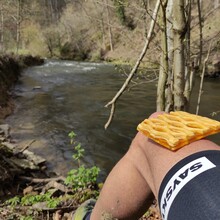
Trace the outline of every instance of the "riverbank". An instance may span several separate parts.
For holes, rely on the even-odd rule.
[[[27,146],[25,147],[26,149],[19,148],[10,138],[10,127],[8,124],[4,124],[4,120],[3,119],[12,113],[14,108],[13,97],[11,90],[19,78],[22,70],[23,69],[29,66],[43,64],[43,59],[37,57],[27,56],[23,56],[5,55],[0,57],[0,118],[0,153],[1,151],[0,160],[0,181],[1,185],[0,190],[0,197],[4,196],[14,188],[13,183],[14,178],[22,173],[27,168],[37,168],[36,166],[28,162],[27,157],[31,158],[27,155],[25,156],[23,155],[24,151],[29,147]],[[33,153],[28,152],[29,155]],[[25,161],[21,161],[25,158]],[[19,159],[24,158],[21,160]]]
[[[4,119],[6,117],[12,113],[14,106],[13,102],[12,97],[11,89],[13,86],[17,81],[18,80],[22,70],[23,69],[29,66],[43,64],[43,59],[39,57],[34,57],[28,55],[24,56],[4,55],[0,57],[0,108],[0,120]]]

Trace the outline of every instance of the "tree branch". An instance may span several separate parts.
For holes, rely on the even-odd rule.
[[[211,49],[211,44],[213,43],[210,43],[209,49],[206,57],[204,61],[202,73],[201,78],[199,92],[198,98],[196,111],[196,115],[198,115],[199,111],[200,104],[202,92],[203,84],[204,77],[206,66],[207,61],[208,61]]]
[[[47,183],[51,181],[65,181],[65,177],[61,176],[52,178],[45,178],[39,179],[41,178],[35,178],[23,176],[19,176],[19,179],[30,182],[35,183]]]
[[[156,3],[153,15],[153,20],[152,18],[150,27],[145,43],[144,47],[135,65],[128,76],[121,88],[116,94],[111,101],[106,104],[105,107],[109,107],[107,106],[111,105],[111,110],[108,121],[107,122],[104,127],[107,129],[111,122],[113,118],[115,109],[115,104],[117,100],[122,94],[125,90],[132,78],[136,72],[140,64],[140,63],[145,55],[149,45],[156,21],[160,5],[160,0],[157,0],[157,3]]]

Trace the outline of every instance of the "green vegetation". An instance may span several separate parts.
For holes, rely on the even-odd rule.
[[[55,208],[59,204],[61,200],[60,198],[56,198],[52,197],[53,192],[51,191],[46,192],[48,193],[37,195],[30,195],[28,194],[22,197],[16,196],[10,199],[5,202],[6,205],[12,205],[10,206],[14,207],[18,205],[25,206],[31,206],[37,203],[42,202],[46,202],[47,207],[50,208]]]
[[[88,169],[81,161],[84,156],[84,150],[81,146],[81,144],[75,141],[76,134],[72,130],[69,135],[71,145],[73,145],[75,152],[73,155],[74,160],[77,164],[78,168],[70,170],[64,182],[68,190],[65,194],[56,193],[56,189],[50,189],[45,192],[42,191],[40,194],[33,193],[27,194],[23,196],[16,196],[5,201],[4,205],[12,209],[16,207],[23,206],[33,208],[33,205],[38,205],[33,209],[37,209],[40,212],[42,208],[41,204],[48,209],[53,209],[61,206],[69,201],[74,201],[71,203],[79,204],[90,198],[97,198],[99,194],[100,189],[97,183],[97,178],[99,174],[100,170],[96,165]],[[28,220],[33,218],[29,216],[22,218],[25,216],[20,216],[20,219]]]
[[[76,144],[75,147],[74,145],[75,154],[73,154],[73,159],[78,162],[78,167],[77,169],[73,169],[69,171],[66,179],[65,183],[73,188],[74,191],[78,191],[81,188],[85,188],[87,187],[96,185],[97,181],[97,178],[99,174],[100,170],[97,166],[94,166],[90,168],[86,168],[85,165],[82,164],[81,160],[84,156],[84,149],[82,148],[80,143],[77,144],[75,141],[74,143],[75,136],[76,138],[76,134],[73,131],[69,133],[70,141],[71,144]]]

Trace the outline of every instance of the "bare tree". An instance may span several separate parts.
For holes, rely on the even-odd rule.
[[[157,92],[157,111],[164,111],[168,112],[172,110],[186,110],[189,102],[190,96],[192,89],[192,81],[191,60],[190,39],[191,7],[191,0],[183,1],[185,0],[171,0],[163,1],[161,0],[161,30],[162,34],[161,47],[162,50],[161,55],[160,69],[158,85]]]
[[[1,26],[0,27],[1,27],[0,36],[0,51],[3,52],[4,50],[4,14],[3,3],[1,3],[0,14],[0,22]]]
[[[21,26],[22,16],[21,18],[22,12],[21,13],[22,7],[22,0],[18,0],[17,3],[17,16],[15,17],[14,18],[16,22],[16,50],[17,54],[20,46],[20,40],[21,30]]]
[[[186,20],[187,25],[186,38],[185,43],[186,41],[185,52],[186,56],[185,57],[185,64],[186,62],[185,69],[185,80],[184,95],[186,102],[186,110],[190,109],[189,108],[190,98],[192,90],[193,85],[191,81],[193,80],[194,74],[194,69],[192,68],[191,61],[191,7],[192,3],[191,0],[187,0],[186,3],[186,14],[187,22]]]
[[[167,23],[166,14],[167,0],[163,1],[161,1],[161,8],[160,12],[161,18],[161,27],[162,31],[161,38],[161,49],[162,49],[160,65],[159,78],[157,89],[157,111],[163,111],[165,108],[165,94],[166,86],[168,75],[168,67],[169,69],[168,62],[168,54],[167,35]]]
[[[185,106],[185,102],[183,92],[184,94],[184,85],[185,63],[184,50],[185,52],[184,44],[183,40],[184,41],[186,30],[186,21],[184,11],[184,0],[175,0],[173,3],[173,16],[176,18],[173,20],[174,40],[174,88],[174,92],[173,90],[174,96],[174,110],[183,110]]]
[[[201,9],[201,5],[200,0],[197,0],[198,15],[199,21],[199,40],[200,38],[199,43],[199,50],[200,48],[199,56],[198,65],[200,69],[202,59],[203,47],[203,25],[202,18]]]
[[[200,85],[198,98],[196,110],[196,114],[200,113],[199,112],[200,105],[202,92],[203,87],[203,83],[204,79],[205,71],[208,59],[209,59],[209,57],[211,49],[211,44],[210,44],[208,52],[206,58],[204,60],[203,68],[201,76]]]
[[[146,53],[152,38],[152,34],[156,23],[158,13],[160,5],[160,0],[157,0],[154,11],[152,16],[152,20],[151,22],[149,31],[144,45],[143,49],[134,66],[127,78],[126,80],[120,89],[116,94],[111,101],[107,103],[105,107],[107,107],[110,105],[111,105],[111,109],[109,118],[106,124],[105,125],[105,129],[107,129],[111,122],[113,118],[115,110],[115,106],[118,99],[122,94],[125,90],[130,82],[132,78],[136,72],[140,64]]]
[[[112,32],[110,19],[109,8],[108,4],[108,0],[105,0],[106,8],[107,14],[106,12],[108,27],[109,41],[110,46],[110,50],[113,51],[113,47]]]

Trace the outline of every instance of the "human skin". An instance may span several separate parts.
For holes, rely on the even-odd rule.
[[[159,188],[163,179],[169,170],[179,161],[187,156],[200,151],[211,150],[220,150],[220,147],[211,141],[203,139],[192,143],[182,148],[175,152],[173,152],[161,146],[148,138],[140,132],[138,132],[132,142],[129,149],[122,159],[117,163],[108,176],[95,206],[90,219],[93,220],[109,219],[132,220],[138,219],[142,216],[153,201],[154,197],[158,199]],[[149,117],[155,117],[162,112],[153,114]]]

